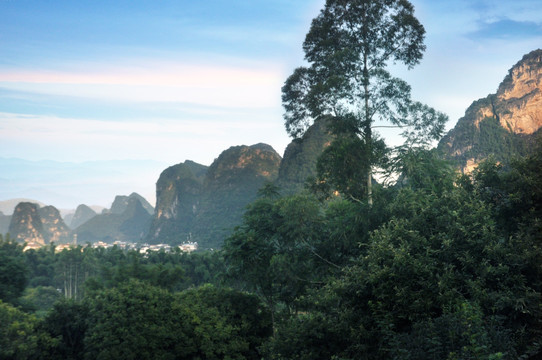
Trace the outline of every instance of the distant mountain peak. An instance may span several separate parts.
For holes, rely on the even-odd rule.
[[[75,213],[69,225],[73,229],[75,229],[97,215],[97,214],[93,209],[88,206],[84,204],[80,204],[76,209]]]
[[[122,241],[139,242],[146,235],[151,217],[150,211],[146,208],[151,207],[146,200],[135,192],[128,196],[120,195],[116,196],[110,209],[92,217],[77,227],[73,232],[77,236],[77,240],[81,243],[102,241],[109,243],[116,241]],[[78,209],[84,207],[80,206]]]
[[[14,210],[19,203],[25,202],[37,204],[39,208],[40,207],[46,206],[46,204],[36,200],[24,198],[15,198],[11,199],[0,201],[0,211],[2,211],[5,215],[9,215],[13,214]]]
[[[267,178],[271,181],[278,175],[278,169],[281,159],[280,155],[270,146],[266,144],[261,143],[250,146],[243,145],[237,146],[233,146],[228,149],[223,151],[215,161],[210,165],[206,180],[209,182],[217,181],[219,178],[221,182],[228,179],[233,179],[237,177],[237,173],[241,172]]]
[[[147,212],[151,215],[154,213],[154,209],[150,203],[140,195],[134,192],[128,196],[122,195],[117,195],[114,200],[112,204],[111,209],[103,211],[108,214],[108,212],[116,214],[122,214],[129,206],[132,202],[136,201],[140,203]]]
[[[25,202],[20,202],[15,208],[9,227],[9,233],[15,240],[21,243],[26,243],[36,247],[45,245],[47,243],[43,233],[43,226],[38,211],[38,207],[35,203]]]
[[[267,181],[272,182],[277,178],[281,157],[270,145],[259,143],[251,146],[242,145],[233,146],[222,152],[209,167],[186,161],[166,169],[162,173],[157,183],[157,202],[155,215],[147,238],[150,243],[165,242],[172,244],[182,242],[188,239],[199,242],[201,248],[215,248],[220,246],[225,236],[227,236],[232,227],[240,223],[245,207],[256,198],[257,190]]]

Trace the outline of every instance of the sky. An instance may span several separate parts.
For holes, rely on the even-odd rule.
[[[268,143],[281,155],[290,141],[282,123],[281,87],[293,70],[303,64],[302,43],[312,21],[324,4],[324,0],[115,0],[0,0],[0,200],[26,196],[60,207],[75,207],[79,203],[109,206],[116,194],[125,195],[137,190],[153,204],[156,181],[162,169],[189,159],[208,166],[229,146]],[[473,101],[495,92],[508,70],[525,54],[542,46],[542,7],[539,0],[412,0],[416,16],[425,27],[427,49],[420,64],[410,71],[398,65],[392,68],[392,73],[412,85],[412,97],[449,115],[448,129],[452,128]],[[399,141],[390,136],[390,143]]]

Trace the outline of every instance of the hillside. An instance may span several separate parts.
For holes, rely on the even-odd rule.
[[[62,218],[58,209],[53,206],[46,206],[38,209],[38,213],[42,223],[43,227],[42,226],[43,235],[47,243],[53,243],[57,244],[62,243],[68,243],[72,238],[70,234],[71,230],[65,223]]]
[[[180,242],[186,240],[192,230],[193,226],[200,203],[203,183],[208,167],[191,161],[188,161],[169,167],[162,172],[156,184],[156,196],[157,198],[156,209],[149,232],[148,239],[152,242],[169,242],[167,243]]]
[[[151,217],[148,211],[142,203],[138,194],[134,193],[129,196],[118,196],[116,197],[111,209],[105,210],[100,214],[94,216],[73,230],[73,234],[77,236],[77,241],[79,244],[92,243],[100,241],[110,243],[117,241],[140,242],[146,235],[148,230]]]
[[[198,241],[200,247],[207,248],[220,247],[224,238],[240,221],[246,206],[256,198],[257,190],[266,182],[272,182],[277,178],[281,158],[270,145],[257,144],[250,146],[234,146],[222,152],[218,158],[208,167],[189,161],[171,167],[163,171],[157,183],[157,201],[155,213],[147,239],[151,243],[158,243],[162,242],[176,244],[189,240]]]
[[[444,152],[447,157],[455,161],[464,173],[468,173],[482,160],[491,156],[498,161],[505,162],[513,157],[527,154],[542,126],[542,50],[538,49],[526,55],[509,70],[508,74],[500,84],[496,93],[473,102],[454,128],[439,142],[438,148]]]
[[[38,210],[38,205],[28,202],[21,202],[16,206],[9,225],[9,231],[11,238],[20,243],[26,243],[31,247],[39,247],[45,245],[47,242],[44,233],[44,229]]]

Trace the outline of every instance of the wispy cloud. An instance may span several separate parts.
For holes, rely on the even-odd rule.
[[[43,70],[30,70],[0,71],[0,86],[11,90],[54,95],[74,96],[95,99],[106,99],[114,101],[137,102],[181,102],[226,107],[263,107],[276,106],[279,101],[279,91],[284,77],[281,68],[268,64],[244,68],[233,66],[186,64],[158,61],[154,61],[135,66],[113,66],[82,69],[73,71]]]
[[[249,121],[232,117],[201,120],[146,119],[118,122],[76,118],[63,118],[55,116],[24,114],[0,113],[0,140],[3,156],[20,157],[37,160],[44,159],[68,160],[75,158],[81,161],[96,159],[142,159],[153,158],[175,163],[189,159],[208,165],[224,150],[230,146],[238,144],[252,145],[255,139],[272,144],[281,152],[287,142],[280,123],[275,123],[264,117],[264,121]]]
[[[529,21],[517,21],[506,18],[487,22],[483,21],[479,22],[479,28],[475,31],[468,34],[469,37],[476,40],[497,39],[511,40],[518,39],[525,40],[525,39],[541,37],[542,39],[542,23],[538,23]]]

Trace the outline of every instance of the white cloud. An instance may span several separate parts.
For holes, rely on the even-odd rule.
[[[280,121],[274,121],[273,116],[262,116],[258,119],[252,119],[225,117],[218,119],[191,120],[151,119],[116,122],[87,119],[65,118],[53,116],[0,113],[0,139],[3,156],[21,157],[35,160],[48,159],[71,161],[75,159],[79,161],[98,159],[153,159],[175,163],[189,159],[208,165],[224,150],[231,146],[244,144],[251,145],[255,142],[265,142],[272,145],[281,155],[288,141]]]
[[[280,105],[279,90],[284,80],[283,71],[275,65],[260,63],[245,67],[208,64],[179,63],[159,61],[132,61],[124,62],[132,65],[102,66],[98,65],[72,70],[5,70],[0,73],[0,84],[5,88],[17,91],[31,92],[43,94],[127,102],[183,102],[210,106],[256,108],[275,106]]]

